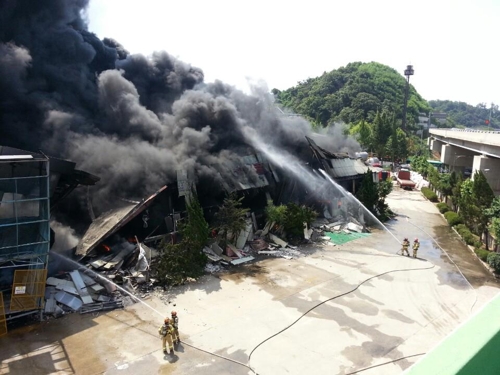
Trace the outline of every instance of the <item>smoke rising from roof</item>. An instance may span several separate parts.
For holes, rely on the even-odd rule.
[[[74,160],[79,167],[101,177],[101,182],[95,187],[94,202],[105,207],[111,195],[138,199],[175,179],[176,171],[183,168],[194,175],[217,178],[231,178],[229,173],[235,166],[236,155],[241,155],[250,144],[245,137],[248,126],[258,132],[261,138],[277,147],[295,150],[306,144],[304,136],[311,134],[311,125],[301,118],[279,116],[266,87],[255,87],[250,96],[222,82],[204,84],[202,70],[189,65],[164,52],[158,52],[149,57],[129,53],[117,41],[107,38],[102,41],[89,31],[83,15],[89,0],[60,1],[56,0],[9,0],[0,4],[0,137],[2,144],[29,150],[41,149],[47,154]],[[342,145],[357,150],[359,145],[343,141]],[[334,149],[334,139],[327,149]]]

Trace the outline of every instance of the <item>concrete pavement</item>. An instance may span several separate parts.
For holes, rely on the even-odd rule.
[[[236,362],[249,366],[261,375],[316,373],[321,374],[348,374],[364,368],[426,352],[497,293],[497,283],[450,230],[433,204],[425,200],[419,192],[402,191],[398,189],[388,199],[389,206],[400,215],[387,226],[398,237],[420,237],[419,260],[395,255],[400,246],[385,230],[375,230],[372,236],[339,246],[309,246],[302,249],[306,256],[293,260],[269,258],[217,276],[206,276],[195,283],[176,288],[171,292],[169,305],[154,297],[145,302],[166,316],[174,308],[179,314],[182,343],[175,355],[163,355],[157,333],[163,317],[142,304],[96,316],[72,314],[63,318],[16,330],[0,340],[0,374],[15,374],[30,368],[31,374],[66,373],[89,374],[252,374],[250,369]],[[362,374],[398,374],[420,358],[415,356],[365,371]],[[460,266],[473,287],[465,280],[439,246],[449,252],[452,260]],[[426,233],[435,238],[438,246]]]

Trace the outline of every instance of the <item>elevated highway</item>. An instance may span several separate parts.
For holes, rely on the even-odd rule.
[[[483,172],[495,193],[500,195],[500,131],[488,131],[461,129],[430,129],[429,147],[432,151],[441,153],[441,162],[447,165],[450,169],[462,174],[469,169],[473,178],[475,172],[479,170]]]

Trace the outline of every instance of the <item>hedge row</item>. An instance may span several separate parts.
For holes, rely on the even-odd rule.
[[[438,197],[437,196],[430,188],[424,187],[421,190],[421,191],[426,198],[430,201],[432,202],[436,202],[438,201]]]
[[[442,202],[436,205],[440,212],[441,213],[443,214],[451,210],[449,206],[446,203]]]
[[[460,235],[467,244],[476,247],[480,248],[482,246],[482,242],[480,241],[479,237],[475,235],[463,224],[457,224],[455,228]]]
[[[446,219],[450,226],[455,226],[463,223],[462,218],[456,213],[452,211],[447,211],[449,212],[445,212],[444,215]]]
[[[488,254],[487,259],[487,263],[494,269],[495,273],[500,273],[500,254],[498,253],[492,252]]]
[[[491,254],[490,251],[483,249],[479,248],[475,248],[474,251],[475,253],[482,261],[487,262],[488,256]]]
[[[463,221],[459,214],[455,213],[445,202],[441,202],[435,205],[446,219],[449,225],[455,228],[466,244],[474,246],[474,252],[483,262],[487,262],[495,271],[495,272],[500,274],[500,254],[491,252],[481,248],[482,243],[478,236],[474,235],[463,223]],[[431,202],[437,202],[439,197],[429,188],[421,188],[421,190],[424,196]]]

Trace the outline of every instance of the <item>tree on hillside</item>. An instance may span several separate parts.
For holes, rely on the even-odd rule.
[[[385,153],[387,142],[391,134],[393,127],[394,117],[386,112],[381,113],[377,111],[373,124],[372,148],[376,153],[378,157],[384,157]]]
[[[362,120],[350,128],[349,134],[355,137],[360,144],[365,150],[369,150],[372,144],[372,129],[371,125],[364,120]]]
[[[366,63],[355,62],[317,77],[300,82],[295,86],[286,90],[273,89],[277,102],[286,107],[290,108],[308,118],[318,122],[325,126],[334,121],[340,120],[348,124],[357,123],[362,120],[373,123],[377,111],[396,112],[397,120],[401,118],[406,83],[404,77],[394,69],[376,62]],[[408,105],[408,114],[409,123],[416,122],[420,112],[428,113],[430,109],[429,105],[416,91],[414,87],[410,85]]]
[[[447,115],[447,123],[443,125],[431,117],[431,121],[439,127],[455,127],[478,128],[500,128],[500,114],[498,106],[492,103],[489,106],[484,103],[481,103],[475,106],[462,102],[443,100],[434,100],[428,102],[434,112],[445,112]],[[491,114],[491,119],[490,124],[486,124],[485,121],[490,119]]]
[[[402,129],[397,125],[395,120],[392,125],[392,133],[387,142],[386,151],[390,155],[393,162],[398,159],[406,160],[408,153],[408,139],[406,135]]]

